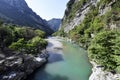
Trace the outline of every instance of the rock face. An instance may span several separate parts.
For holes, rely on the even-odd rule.
[[[82,23],[85,18],[85,16],[89,13],[91,6],[94,6],[96,9],[98,6],[98,15],[101,16],[105,15],[107,12],[111,11],[112,7],[111,7],[115,2],[116,4],[117,0],[108,1],[108,3],[105,3],[101,5],[98,4],[102,2],[102,0],[84,0],[86,1],[80,0],[70,0],[67,5],[67,8],[64,15],[61,27],[60,28],[60,29],[64,29],[64,31],[68,33],[69,31],[73,29],[77,26]],[[112,26],[110,25],[105,25],[110,27]],[[115,23],[114,25],[116,25]]]
[[[79,45],[87,49],[89,46],[91,41],[97,34],[103,30],[114,30],[118,31],[115,29],[120,27],[120,1],[118,0],[70,0],[67,5],[67,8],[64,15],[61,25],[60,30],[65,32],[65,35],[76,42]],[[99,68],[93,64],[93,73],[90,78],[90,80],[116,80],[120,79],[120,75],[118,74],[113,74],[110,72],[103,71],[102,68]]]
[[[49,26],[50,24],[51,29],[54,29],[52,30],[57,31],[59,28],[61,23],[61,19],[54,18],[48,21]]]
[[[46,32],[51,34],[53,31],[49,26],[47,22],[47,21],[44,20],[40,17],[34,12],[33,13],[32,9],[30,9],[25,1],[26,0],[0,0],[0,18],[7,23],[10,23],[19,25],[24,26],[28,26],[41,29],[42,30]]]
[[[104,71],[103,72],[102,67],[98,66],[95,62],[91,62],[93,66],[92,70],[93,72],[89,78],[89,80],[119,80],[120,78],[120,74],[113,74],[110,72]]]
[[[8,56],[0,60],[0,80],[22,80],[26,79],[26,77],[32,73],[32,72],[38,68],[43,64],[46,63],[48,55],[47,53],[43,53],[39,55],[36,57],[32,55],[28,55],[20,53],[21,54],[13,54],[10,56]]]
[[[73,18],[71,19],[66,18],[69,17],[70,14],[72,10],[72,6],[77,5],[75,4],[79,3],[79,0],[70,0],[67,5],[67,10],[66,8],[65,14],[63,18],[62,28],[63,27],[64,27],[64,31],[68,33],[68,32],[74,28],[76,28],[74,27],[78,25],[84,20],[85,14],[89,13],[88,12],[91,4],[92,5],[96,5],[97,0],[91,0],[87,2],[81,7],[77,10],[76,11],[75,13],[74,11],[75,14]]]
[[[75,26],[79,25],[84,19],[85,18],[85,14],[87,14],[89,10],[91,4],[92,5],[96,5],[97,0],[92,0],[89,2],[85,3],[85,5],[84,5],[80,8],[78,9],[80,10],[77,10],[74,16],[74,18],[69,21],[69,18],[67,22],[68,23],[66,23],[61,26],[64,26],[64,31],[67,32],[68,32],[74,28],[75,28]],[[71,8],[67,8],[65,13],[66,13],[64,16],[63,21],[67,19],[65,18],[67,17],[69,12],[71,12]],[[67,6],[72,6],[77,3],[78,3],[79,0],[69,0],[71,1],[67,4],[72,4]],[[74,1],[74,2],[73,3],[73,1]]]

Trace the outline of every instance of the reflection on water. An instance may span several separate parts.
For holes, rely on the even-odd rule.
[[[67,42],[63,42],[63,46],[64,46],[62,50],[60,49],[61,50],[54,49],[56,43],[57,43],[59,42],[51,41],[53,42],[49,42],[49,44],[47,48],[48,51],[50,55],[48,61],[48,63],[37,71],[34,75],[32,75],[30,79],[27,80],[88,80],[89,76],[91,73],[91,64],[89,63],[86,51],[77,46]]]

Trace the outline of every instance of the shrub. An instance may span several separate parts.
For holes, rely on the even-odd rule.
[[[91,44],[88,49],[89,55],[89,57],[95,61],[105,67],[104,68],[104,69],[109,71],[116,70],[116,69],[119,64],[120,67],[120,60],[118,58],[120,57],[117,55],[120,55],[120,47],[119,49],[120,45],[120,35],[119,37],[118,32],[114,31],[104,31],[102,32],[101,32],[95,36],[91,43]]]
[[[28,43],[27,43],[25,48],[26,52],[26,53],[30,54],[31,53],[32,54],[41,53],[41,50],[46,48],[47,44],[47,41],[46,41],[41,38],[37,36],[38,37],[34,37],[33,39],[28,41]]]
[[[16,50],[21,52],[25,47],[26,45],[25,40],[23,38],[19,39],[17,42],[13,42],[9,47],[11,49]]]

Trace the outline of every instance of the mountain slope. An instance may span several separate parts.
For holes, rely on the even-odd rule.
[[[118,0],[70,0],[67,5],[67,10],[66,8],[65,14],[63,18],[62,24],[59,31],[54,34],[55,35],[65,36],[71,39],[75,42],[80,46],[83,47],[88,50],[88,55],[91,61],[93,61],[99,65],[101,67],[95,67],[96,73],[95,71],[95,75],[89,80],[119,80],[120,78],[120,38],[120,1]],[[119,73],[117,74],[115,76],[115,73]],[[96,72],[99,71],[100,71],[101,69],[101,72]],[[101,73],[102,71],[104,73]],[[92,65],[95,66],[97,65]],[[99,70],[96,70],[97,69]],[[106,71],[103,71],[104,70]],[[111,77],[113,78],[110,78]]]
[[[50,24],[51,29],[54,29],[52,30],[57,31],[59,28],[61,23],[61,19],[58,19],[54,18],[48,21],[49,26]]]
[[[66,8],[65,14],[63,18],[62,24],[60,28],[61,31],[59,32],[64,32],[69,35],[67,36],[69,37],[76,41],[78,38],[79,40],[80,41],[84,41],[84,42],[81,43],[86,43],[85,41],[87,41],[88,43],[87,39],[88,40],[87,38],[93,38],[96,34],[105,29],[108,29],[113,30],[120,27],[120,4],[119,0],[111,0],[113,1],[109,0],[70,0],[67,5],[67,10]],[[87,48],[87,45],[83,45],[86,46]],[[80,38],[81,37],[83,38]]]
[[[46,21],[41,18],[34,12],[30,9],[25,1],[26,0],[0,0],[0,18],[2,18],[6,23],[10,23],[24,26],[28,26],[41,29],[42,30],[48,33],[52,33],[53,32],[49,27],[49,26]]]

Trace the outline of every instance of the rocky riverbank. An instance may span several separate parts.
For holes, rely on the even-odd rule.
[[[92,66],[93,64],[92,72],[93,72],[89,78],[89,80],[119,80],[120,78],[120,74],[114,74],[110,72],[104,71],[101,69],[104,68],[98,65],[94,62],[91,61]]]
[[[0,63],[0,80],[22,80],[26,79],[26,77],[32,73],[34,73],[32,72],[41,66],[41,65],[47,62],[48,55],[46,51],[44,50],[41,54],[37,55],[30,55],[21,53],[17,54],[14,54],[10,56],[4,57],[6,58],[1,58]]]

